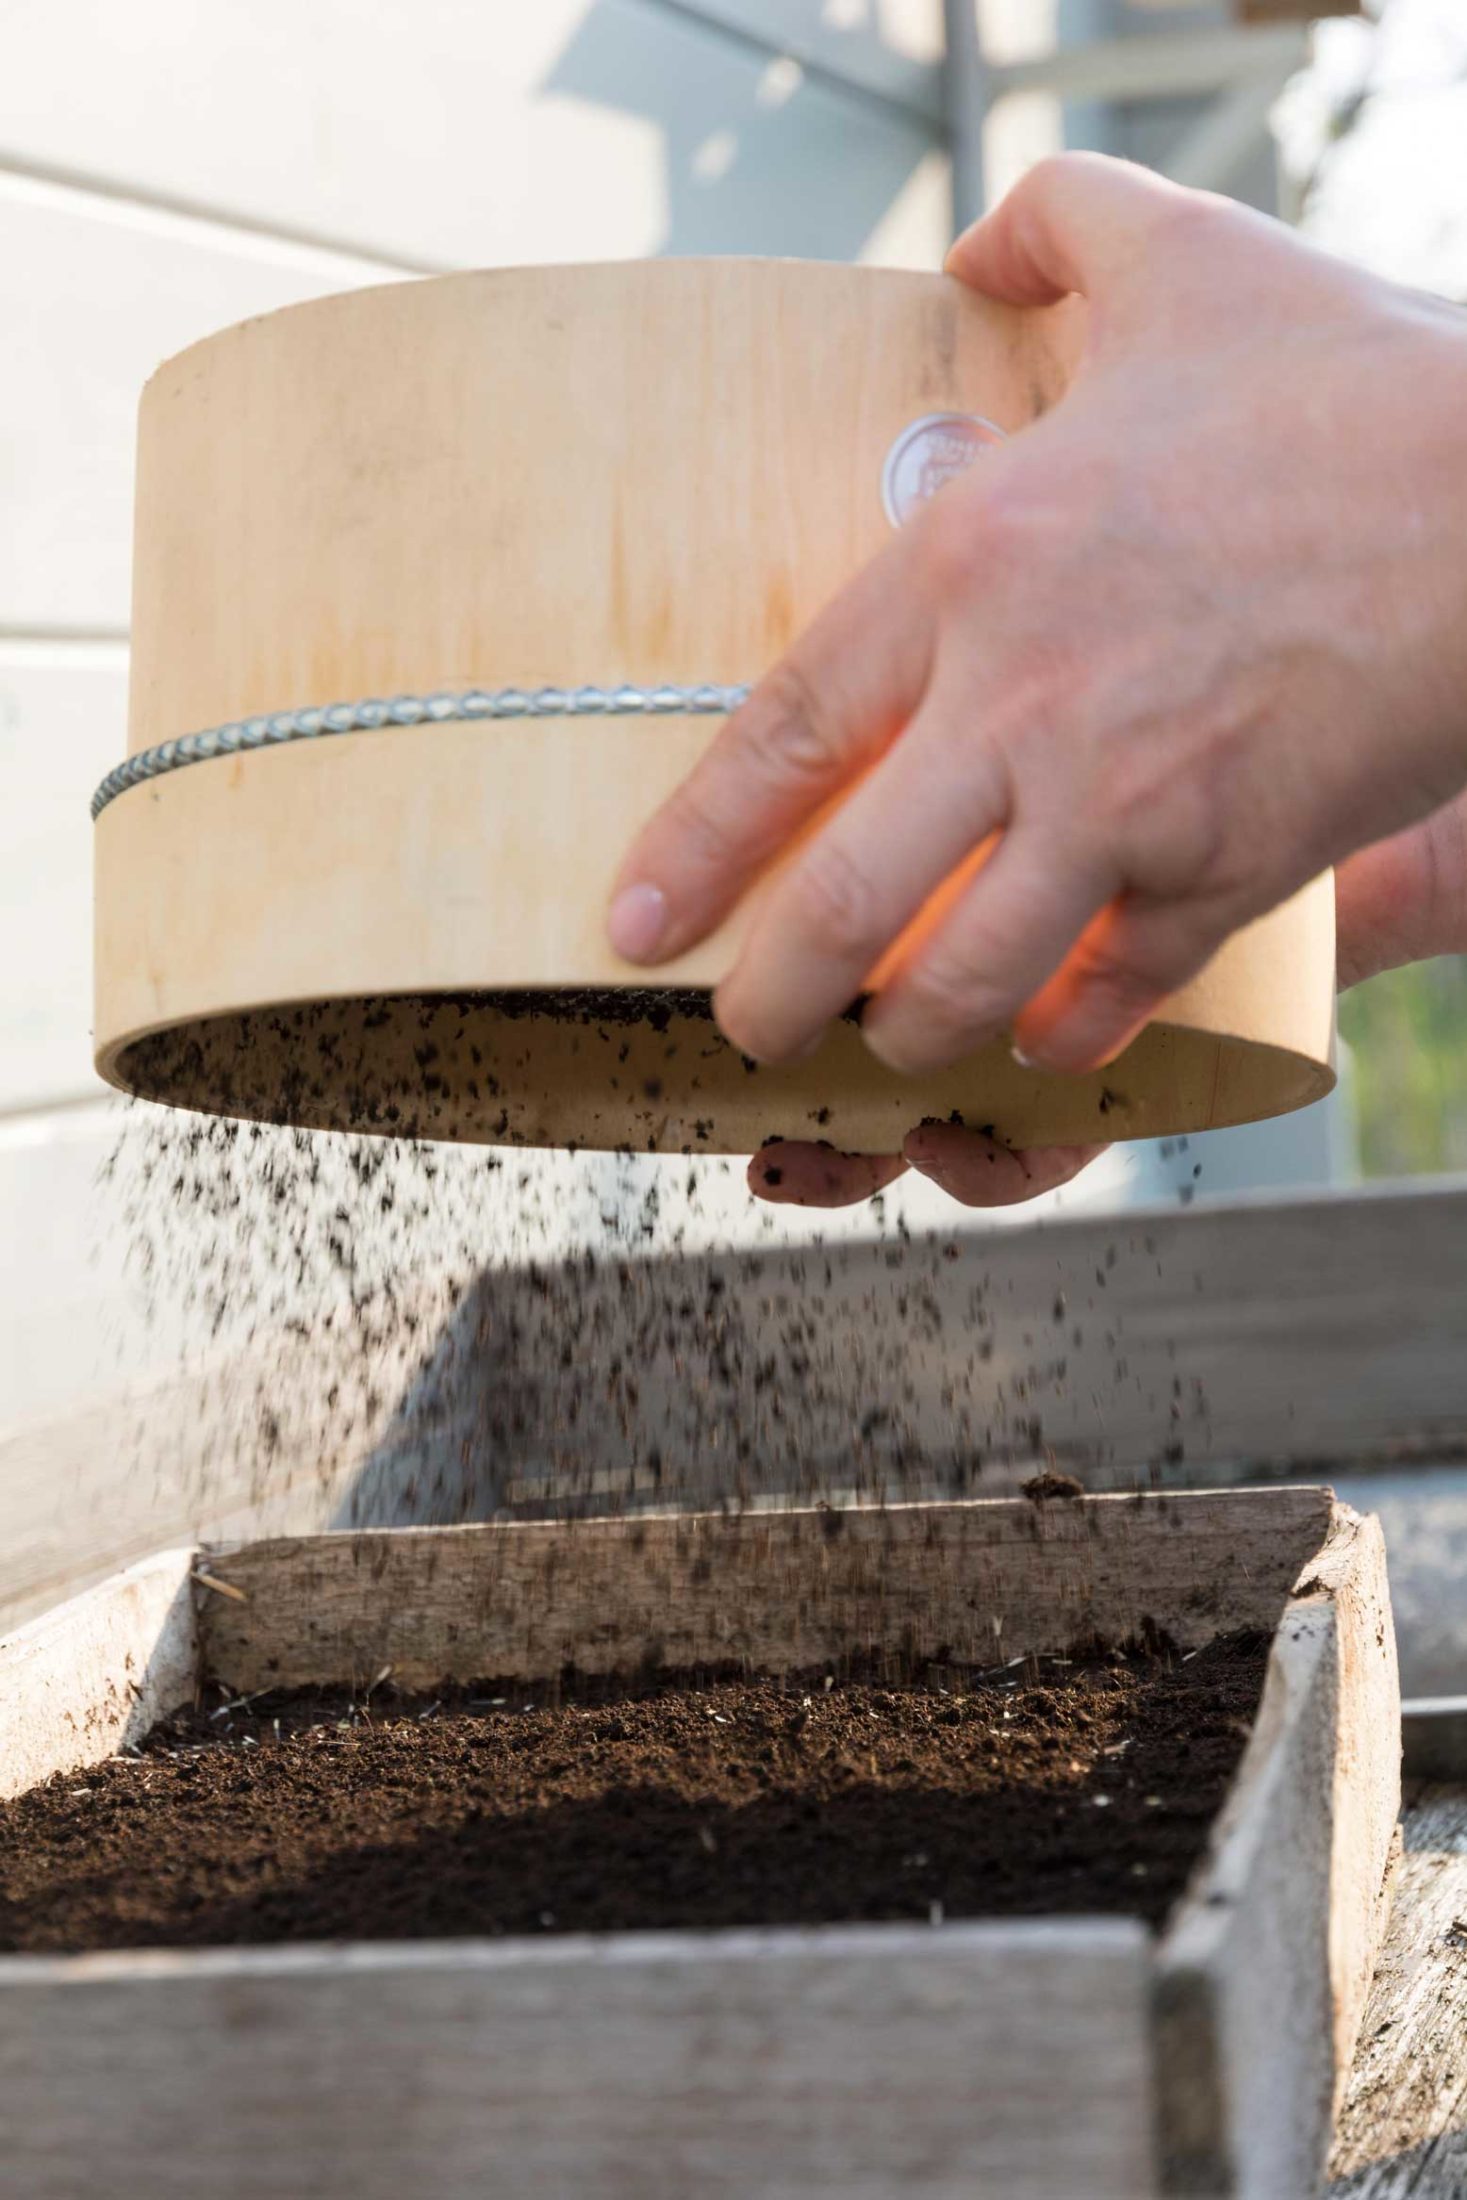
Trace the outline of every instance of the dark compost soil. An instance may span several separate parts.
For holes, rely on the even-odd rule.
[[[392,1697],[295,1694],[188,1711],[163,1724],[136,1753],[53,1781],[0,1807],[0,1948],[35,1952],[149,1946],[1120,1911],[1160,1923],[1198,1858],[1255,1713],[1268,1649],[1264,1637],[1231,1636],[1187,1658],[1141,1651],[1042,1661],[979,1676],[933,1667],[911,1686],[856,1679],[671,1681],[623,1693],[584,1688],[575,1702],[490,1684],[432,1705]]]

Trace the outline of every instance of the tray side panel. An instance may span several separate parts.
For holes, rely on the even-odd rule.
[[[824,1510],[332,1534],[211,1548],[209,1566],[244,1598],[211,1597],[201,1615],[203,1671],[242,1690],[306,1684],[364,1685],[389,1665],[400,1688],[499,1676],[552,1677],[569,1665],[589,1674],[731,1662],[778,1673],[878,1647],[898,1659],[944,1657],[986,1666],[1088,1637],[1123,1640],[1149,1624],[1192,1646],[1226,1627],[1274,1628],[1300,1567],[1320,1548],[1329,1527],[1330,1495],[1314,1488],[1052,1502],[986,1501],[833,1512]]]
[[[520,2200],[529,2193],[621,2200],[697,2193],[701,2200],[983,2200],[1143,2200],[1153,2194],[1145,1933],[1133,1923],[1079,1920],[1060,1926],[866,1929],[824,1934],[666,1935],[622,1941],[260,1953],[0,1964],[0,2109],[10,2176],[34,2200],[72,2200],[82,2190],[192,2200],[202,2184],[235,2200],[396,2200],[416,2188],[447,2200]]]
[[[193,1695],[198,1671],[198,1649],[190,1577],[195,1552],[176,1548],[145,1560],[0,1639],[0,1795],[13,1796],[61,1771],[98,1762],[147,1733],[157,1720]]]
[[[1393,1835],[1400,1801],[1398,1684],[1379,1526],[1340,1507],[1330,1540],[1304,1573],[1277,1632],[1259,1717],[1231,1797],[1214,1830],[1208,1854],[1159,1955],[1157,1983],[1158,2085],[1164,2191],[1241,2200],[1294,2200],[1317,2189],[1386,1914]]]

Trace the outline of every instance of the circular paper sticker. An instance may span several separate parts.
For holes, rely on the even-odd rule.
[[[1005,432],[982,417],[960,413],[935,413],[916,419],[900,432],[888,451],[882,475],[882,494],[886,512],[892,526],[899,526],[953,478],[966,470],[982,451],[1006,440]]]

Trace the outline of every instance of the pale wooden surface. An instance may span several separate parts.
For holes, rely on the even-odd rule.
[[[1014,432],[1059,399],[1072,372],[1084,325],[1071,305],[1026,313],[981,299],[950,277],[811,262],[726,257],[496,269],[356,291],[224,329],[166,361],[146,383],[139,412],[130,751],[259,711],[434,688],[727,681],[752,678],[774,661],[852,573],[892,540],[881,489],[888,446],[918,415],[971,409]]]
[[[661,717],[650,721],[569,720],[413,729],[295,747],[185,771],[120,796],[96,825],[99,1071],[126,1091],[242,1117],[505,1145],[747,1155],[771,1135],[823,1139],[853,1151],[895,1151],[915,1122],[957,1114],[1016,1148],[1182,1133],[1258,1119],[1316,1102],[1332,1088],[1333,897],[1326,879],[1229,940],[1206,970],[1107,1069],[1064,1079],[1021,1067],[1005,1038],[918,1079],[885,1069],[848,1020],[830,1024],[814,1057],[800,1064],[752,1066],[707,1018],[675,1013],[662,1022],[557,1021],[457,999],[480,988],[625,984],[601,937],[615,870],[635,831],[708,744],[708,719]],[[723,974],[766,889],[758,886],[715,940],[688,957],[702,986]],[[574,808],[552,790],[576,788]]]
[[[175,1549],[152,1557],[0,1640],[0,1795],[13,1796],[58,1772],[96,1762],[146,1734],[161,1717],[193,1697],[196,1681],[198,1648],[189,1578],[193,1552]]]
[[[1388,1866],[1399,1801],[1399,1690],[1379,1525],[1341,1510],[1325,1550],[1309,1562],[1276,1636],[1265,1693],[1242,1766],[1211,1837],[1209,1862],[1164,1938],[1159,1956],[1159,2064],[1163,2170],[1176,2192],[1235,2192],[1241,2200],[1301,2200],[1316,2189],[1329,2144],[1335,2100],[1347,2074],[1388,1902]]]
[[[1458,2200],[1467,2187],[1467,1786],[1426,1786],[1409,1797],[1403,1823],[1405,1853],[1397,1878],[1391,1921],[1383,1944],[1330,2166],[1329,2200]]]
[[[937,411],[976,413],[1012,433],[1052,406],[1068,385],[1084,330],[1076,302],[1026,314],[981,299],[950,278],[790,261],[687,260],[491,271],[340,295],[227,330],[167,362],[146,386],[140,414],[130,750],[278,709],[445,689],[750,681],[770,667],[840,586],[892,540],[881,488],[887,452],[914,420]],[[430,724],[216,760],[130,789],[97,824],[97,1066],[124,1087],[241,1114],[490,1142],[750,1152],[772,1128],[884,1152],[921,1118],[958,1111],[1018,1147],[1203,1128],[1303,1106],[1333,1084],[1334,893],[1325,877],[1239,935],[1158,1013],[1157,1029],[1101,1077],[1062,1080],[1021,1070],[1002,1042],[931,1081],[886,1072],[843,1023],[809,1064],[755,1073],[705,1020],[587,1030],[478,1010],[425,1016],[421,999],[479,989],[641,984],[605,941],[605,903],[630,837],[714,737],[709,719],[655,716]],[[712,985],[768,888],[764,881],[718,933],[657,973],[658,984]],[[239,1012],[303,1005],[314,1021],[236,1023]],[[182,1025],[170,1062],[135,1041]],[[199,1057],[196,1023],[223,1019]]]
[[[393,2200],[416,2189],[442,2200],[682,2200],[694,2193],[730,2200],[1145,2200],[1154,2190],[1149,2155],[1146,1933],[1136,1923],[1082,1922],[628,1937],[617,1940],[25,1960],[0,1963],[0,2080],[8,2178],[33,2200],[71,2200],[87,2189],[129,2200],[194,2200],[202,2185],[236,2200]]]
[[[494,1676],[550,1677],[568,1663],[595,1674],[655,1664],[678,1668],[731,1660],[776,1673],[884,1645],[902,1654],[993,1664],[1090,1635],[1123,1641],[1147,1619],[1185,1645],[1205,1642],[1221,1628],[1275,1626],[1299,1570],[1317,1554],[1331,1521],[1328,1491],[1278,1490],[1100,1498],[1037,1508],[1022,1499],[834,1513],[800,1512],[352,1533],[209,1548],[207,1565],[248,1600],[210,1598],[200,1613],[203,1669],[244,1693],[267,1686],[364,1684],[389,1663],[401,1688]]]

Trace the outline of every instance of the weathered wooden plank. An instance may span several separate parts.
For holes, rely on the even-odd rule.
[[[1329,2200],[1458,2200],[1467,2187],[1467,1786],[1426,1788],[1410,1799],[1404,1820],[1404,1855],[1398,1876],[1391,1923],[1379,1960],[1330,2165]]]
[[[1316,2190],[1329,2143],[1336,2098],[1346,2078],[1384,1919],[1393,1834],[1399,1801],[1399,1698],[1382,1541],[1378,1525],[1341,1509],[1327,1546],[1307,1567],[1276,1636],[1263,1700],[1240,1772],[1211,1836],[1208,1856],[1159,1951],[1158,2041],[1163,2173],[1168,2192],[1238,2195],[1238,2200],[1290,2200]]]
[[[0,1795],[13,1796],[61,1771],[97,1762],[147,1733],[159,1718],[193,1696],[197,1667],[190,1573],[193,1551],[172,1549],[145,1561],[0,1640]]]
[[[1186,1645],[1204,1642],[1221,1627],[1273,1627],[1300,1567],[1319,1549],[1330,1520],[1329,1492],[1304,1489],[1098,1499],[1037,1507],[1021,1500],[842,1511],[817,1510],[334,1534],[210,1548],[208,1566],[248,1600],[212,1599],[200,1617],[203,1671],[238,1688],[367,1682],[387,1664],[402,1688],[492,1676],[550,1677],[569,1664],[591,1673],[736,1662],[764,1671],[792,1670],[871,1649],[985,1664],[1087,1638],[1126,1639],[1149,1623]]]
[[[39,1154],[0,1146],[0,1235],[32,1247],[28,1265],[12,1263],[0,1331],[0,1496],[8,1526],[0,1561],[0,1622],[10,1623],[165,1540],[469,1519],[516,1502],[611,1509],[629,1489],[650,1495],[655,1454],[662,1502],[704,1505],[742,1487],[823,1496],[859,1483],[900,1496],[1012,1489],[1048,1446],[1095,1488],[1154,1471],[1167,1483],[1226,1479],[1249,1462],[1327,1478],[1348,1462],[1467,1444],[1467,1188],[1431,1186],[1342,1198],[1100,1217],[1006,1230],[717,1254],[484,1272],[447,1315],[441,1274],[426,1257],[401,1328],[402,1365],[377,1353],[381,1411],[345,1422],[330,1393],[353,1378],[350,1326],[322,1334],[320,1299],[300,1298],[304,1342],[263,1332],[211,1377],[183,1363],[166,1277],[153,1327],[128,1329],[125,1358],[112,1356],[129,1290],[120,1268],[129,1233],[114,1192],[91,1183],[112,1134],[98,1128],[86,1153],[67,1136]],[[662,1178],[665,1227],[754,1227],[714,1172],[691,1213]],[[1450,1646],[1453,1607],[1423,1584],[1426,1551],[1414,1557],[1407,1601]],[[538,1215],[582,1228],[568,1175],[536,1175]],[[267,1463],[256,1437],[263,1402],[291,1408]],[[804,1330],[799,1381],[759,1383],[760,1367],[785,1365]],[[480,1243],[514,1223],[508,1208],[484,1206]],[[477,1166],[468,1150],[442,1159],[445,1184]],[[1417,1660],[1413,1686],[1439,1692],[1449,1677]],[[84,1270],[67,1249],[94,1236],[100,1266]],[[62,1517],[47,1492],[64,1476],[78,1498]],[[360,1257],[381,1264],[385,1252],[363,1225]],[[568,1323],[581,1347],[566,1366]]]
[[[1149,2148],[1145,1931],[1126,1921],[619,1937],[605,1940],[10,1961],[0,1965],[0,2100],[5,2112],[7,2178],[34,2200],[72,2200],[81,2190],[191,2200],[203,2183],[235,2200],[394,2200],[417,2188],[444,2200],[520,2200],[529,2193],[620,2200],[696,2193],[708,2200],[892,2200],[1056,2200],[1142,2200],[1154,2191]]]
[[[878,1483],[907,1497],[973,1487],[1009,1461],[1054,1455],[1093,1485],[1152,1466],[1168,1480],[1206,1483],[1235,1465],[1317,1471],[1398,1455],[1444,1456],[1467,1445],[1467,1188],[1457,1181],[1354,1194],[1092,1217],[999,1234],[970,1228],[891,1242],[644,1260],[581,1279],[556,1271],[522,1292],[495,1276],[467,1296],[445,1350],[461,1365],[474,1337],[514,1326],[518,1453],[507,1495],[567,1497],[592,1474],[611,1492],[655,1452],[662,1462],[662,1496],[704,1502],[740,1487],[808,1493]],[[573,1288],[582,1333],[626,1351],[637,1378],[608,1399],[604,1370],[593,1358],[564,1366],[564,1307]],[[783,1364],[808,1322],[799,1386],[758,1379]],[[669,1301],[710,1308],[705,1333],[665,1318]]]

